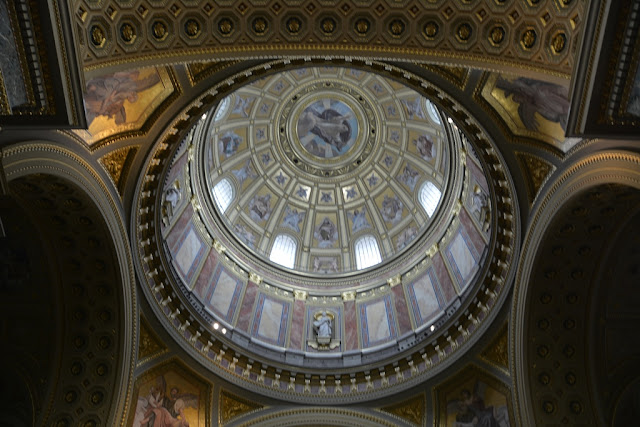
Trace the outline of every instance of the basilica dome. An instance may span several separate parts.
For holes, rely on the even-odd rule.
[[[478,324],[468,304],[483,304],[475,297],[491,267],[487,264],[496,236],[492,191],[484,166],[464,130],[440,107],[441,97],[429,97],[396,75],[372,72],[365,67],[303,66],[296,64],[261,76],[221,93],[187,130],[174,130],[182,138],[163,176],[157,212],[168,283],[176,292],[159,300],[162,311],[212,369],[235,377],[268,394],[297,391],[299,382],[310,381],[300,392],[322,393],[317,382],[329,372],[351,372],[356,366],[385,366],[422,375],[436,372],[425,345],[430,340],[438,362],[455,359],[455,349],[469,338],[470,322]],[[279,379],[284,368],[296,384],[281,390]],[[360,396],[363,377],[356,376],[355,385],[342,391]],[[443,340],[451,344],[448,352],[441,350]],[[189,312],[187,323],[175,320]],[[483,286],[485,296],[497,294]]]

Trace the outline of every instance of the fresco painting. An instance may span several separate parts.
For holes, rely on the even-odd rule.
[[[358,134],[358,124],[352,109],[341,101],[333,99],[325,99],[313,103],[304,109],[297,122],[297,135],[306,151],[313,155],[324,159],[337,157],[347,153],[354,144]]]
[[[153,370],[138,379],[135,386],[136,403],[129,423],[130,427],[193,427],[206,425],[207,387],[173,362]]]
[[[139,129],[150,116],[173,91],[174,87],[167,71],[163,68],[146,68],[142,69],[117,72],[94,77],[87,81],[83,97],[88,129],[75,132],[90,144],[110,136],[120,133]]]
[[[449,381],[442,387],[438,387],[437,396],[440,408],[438,425],[450,427],[511,427],[511,416],[507,398],[509,391],[500,381],[475,367],[471,366],[462,371],[459,375]]]
[[[556,84],[523,77],[515,77],[492,74],[488,79],[482,91],[482,97],[501,115],[512,132],[517,135],[529,136],[543,140],[552,144],[564,152],[571,148],[578,141],[574,138],[566,138],[565,133],[570,105],[568,88]]]

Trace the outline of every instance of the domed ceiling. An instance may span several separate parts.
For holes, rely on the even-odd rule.
[[[470,117],[459,126],[440,109],[444,94],[430,99],[418,92],[420,86],[438,94],[426,81],[410,87],[400,75],[370,72],[364,67],[296,67],[292,64],[242,86],[221,93],[213,102],[205,95],[211,107],[186,129],[177,124],[166,134],[179,136],[183,142],[173,151],[170,165],[163,173],[156,203],[158,223],[154,232],[163,245],[162,253],[143,256],[141,263],[151,266],[159,255],[163,264],[146,272],[158,306],[174,333],[183,337],[198,359],[224,377],[267,395],[292,394],[303,401],[315,395],[329,401],[340,393],[357,400],[373,398],[368,383],[376,379],[385,387],[406,388],[454,360],[499,298],[509,263],[497,254],[509,249],[514,232],[509,203],[509,182],[488,175],[501,173],[501,161],[476,125],[471,131],[484,147],[486,169],[469,141],[464,127],[474,123]],[[143,250],[151,244],[146,223],[148,192],[141,192],[138,232]],[[502,211],[495,217],[495,182],[500,186]],[[162,156],[166,145],[160,140],[155,156]],[[160,160],[150,159],[150,171]],[[148,176],[142,185],[156,181]],[[329,375],[332,383],[324,388]]]
[[[298,271],[327,274],[351,272],[392,259],[409,248],[416,238],[431,228],[442,193],[448,189],[452,168],[450,164],[450,143],[433,104],[413,90],[392,80],[356,69],[327,68],[302,68],[277,74],[241,88],[223,101],[205,127],[205,175],[219,213],[225,219],[226,225],[246,247],[262,257]]]

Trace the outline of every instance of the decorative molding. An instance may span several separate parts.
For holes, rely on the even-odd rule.
[[[493,339],[491,343],[484,349],[480,355],[481,358],[498,367],[507,371],[509,368],[509,362],[508,331],[506,323],[497,335]]]
[[[516,151],[515,154],[524,176],[527,188],[527,194],[530,205],[534,203],[536,196],[543,185],[556,168],[555,166],[539,157],[528,153],[520,152]]]
[[[402,402],[381,408],[380,410],[386,412],[390,413],[406,420],[416,425],[421,426],[425,424],[426,406],[426,396],[424,392],[418,395]]]
[[[225,390],[220,390],[219,412],[219,422],[222,426],[235,418],[245,415],[249,413],[258,411],[265,408],[264,406],[237,396],[236,396]]]
[[[138,365],[142,364],[155,357],[166,352],[167,348],[150,326],[144,317],[140,315],[140,329],[138,349]]]
[[[138,150],[138,146],[132,146],[115,150],[106,154],[99,159],[99,161],[109,174],[121,197],[122,197],[123,185],[126,180],[130,167]]]

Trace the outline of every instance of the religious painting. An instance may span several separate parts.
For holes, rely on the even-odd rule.
[[[299,233],[301,232],[300,224],[304,220],[306,213],[294,207],[286,206],[284,216],[282,221],[281,226],[288,228]]]
[[[338,228],[336,225],[336,219],[334,214],[320,217],[317,217],[314,232],[314,238],[317,243],[313,246],[324,249],[332,248],[338,239]]]
[[[380,210],[380,212],[389,229],[398,224],[402,219],[405,212],[404,204],[397,195],[390,191],[388,191],[374,199]]]
[[[269,220],[271,214],[273,209],[272,206],[272,194],[268,193],[262,194],[257,194],[253,196],[249,203],[248,207],[249,217],[257,223],[263,223]]]
[[[425,120],[426,116],[423,109],[422,103],[423,97],[417,97],[412,99],[402,99],[402,104],[404,108],[405,113],[408,120]]]
[[[138,130],[158,107],[174,92],[174,87],[168,72],[165,68],[145,68],[127,71],[122,71],[94,77],[87,81],[83,95],[84,105],[88,129],[75,131],[80,136],[90,145],[109,136],[127,131]]]
[[[410,132],[409,137],[411,143],[409,146],[409,151],[415,154],[424,160],[430,162],[436,157],[437,150],[436,143],[436,138],[432,135],[425,133]]]
[[[477,426],[496,427],[508,427],[512,425],[508,399],[510,393],[507,387],[499,380],[471,365],[445,384],[436,388],[436,398],[438,410],[436,414],[436,425],[451,427],[473,427]]]
[[[358,123],[354,114],[350,107],[342,101],[328,98],[314,102],[305,108],[300,115],[297,122],[297,136],[304,149],[310,154],[323,159],[335,158],[347,153],[355,143],[358,133]]]
[[[209,399],[208,385],[176,362],[172,361],[155,368],[139,377],[136,381],[134,387],[134,397],[128,425],[132,427],[190,427],[205,426]]]
[[[568,88],[556,84],[523,77],[514,77],[495,74],[490,74],[482,91],[482,96],[496,111],[515,135],[529,136],[552,144],[564,152],[568,151],[578,140],[574,138],[565,138],[565,134],[570,104],[569,99]]]

